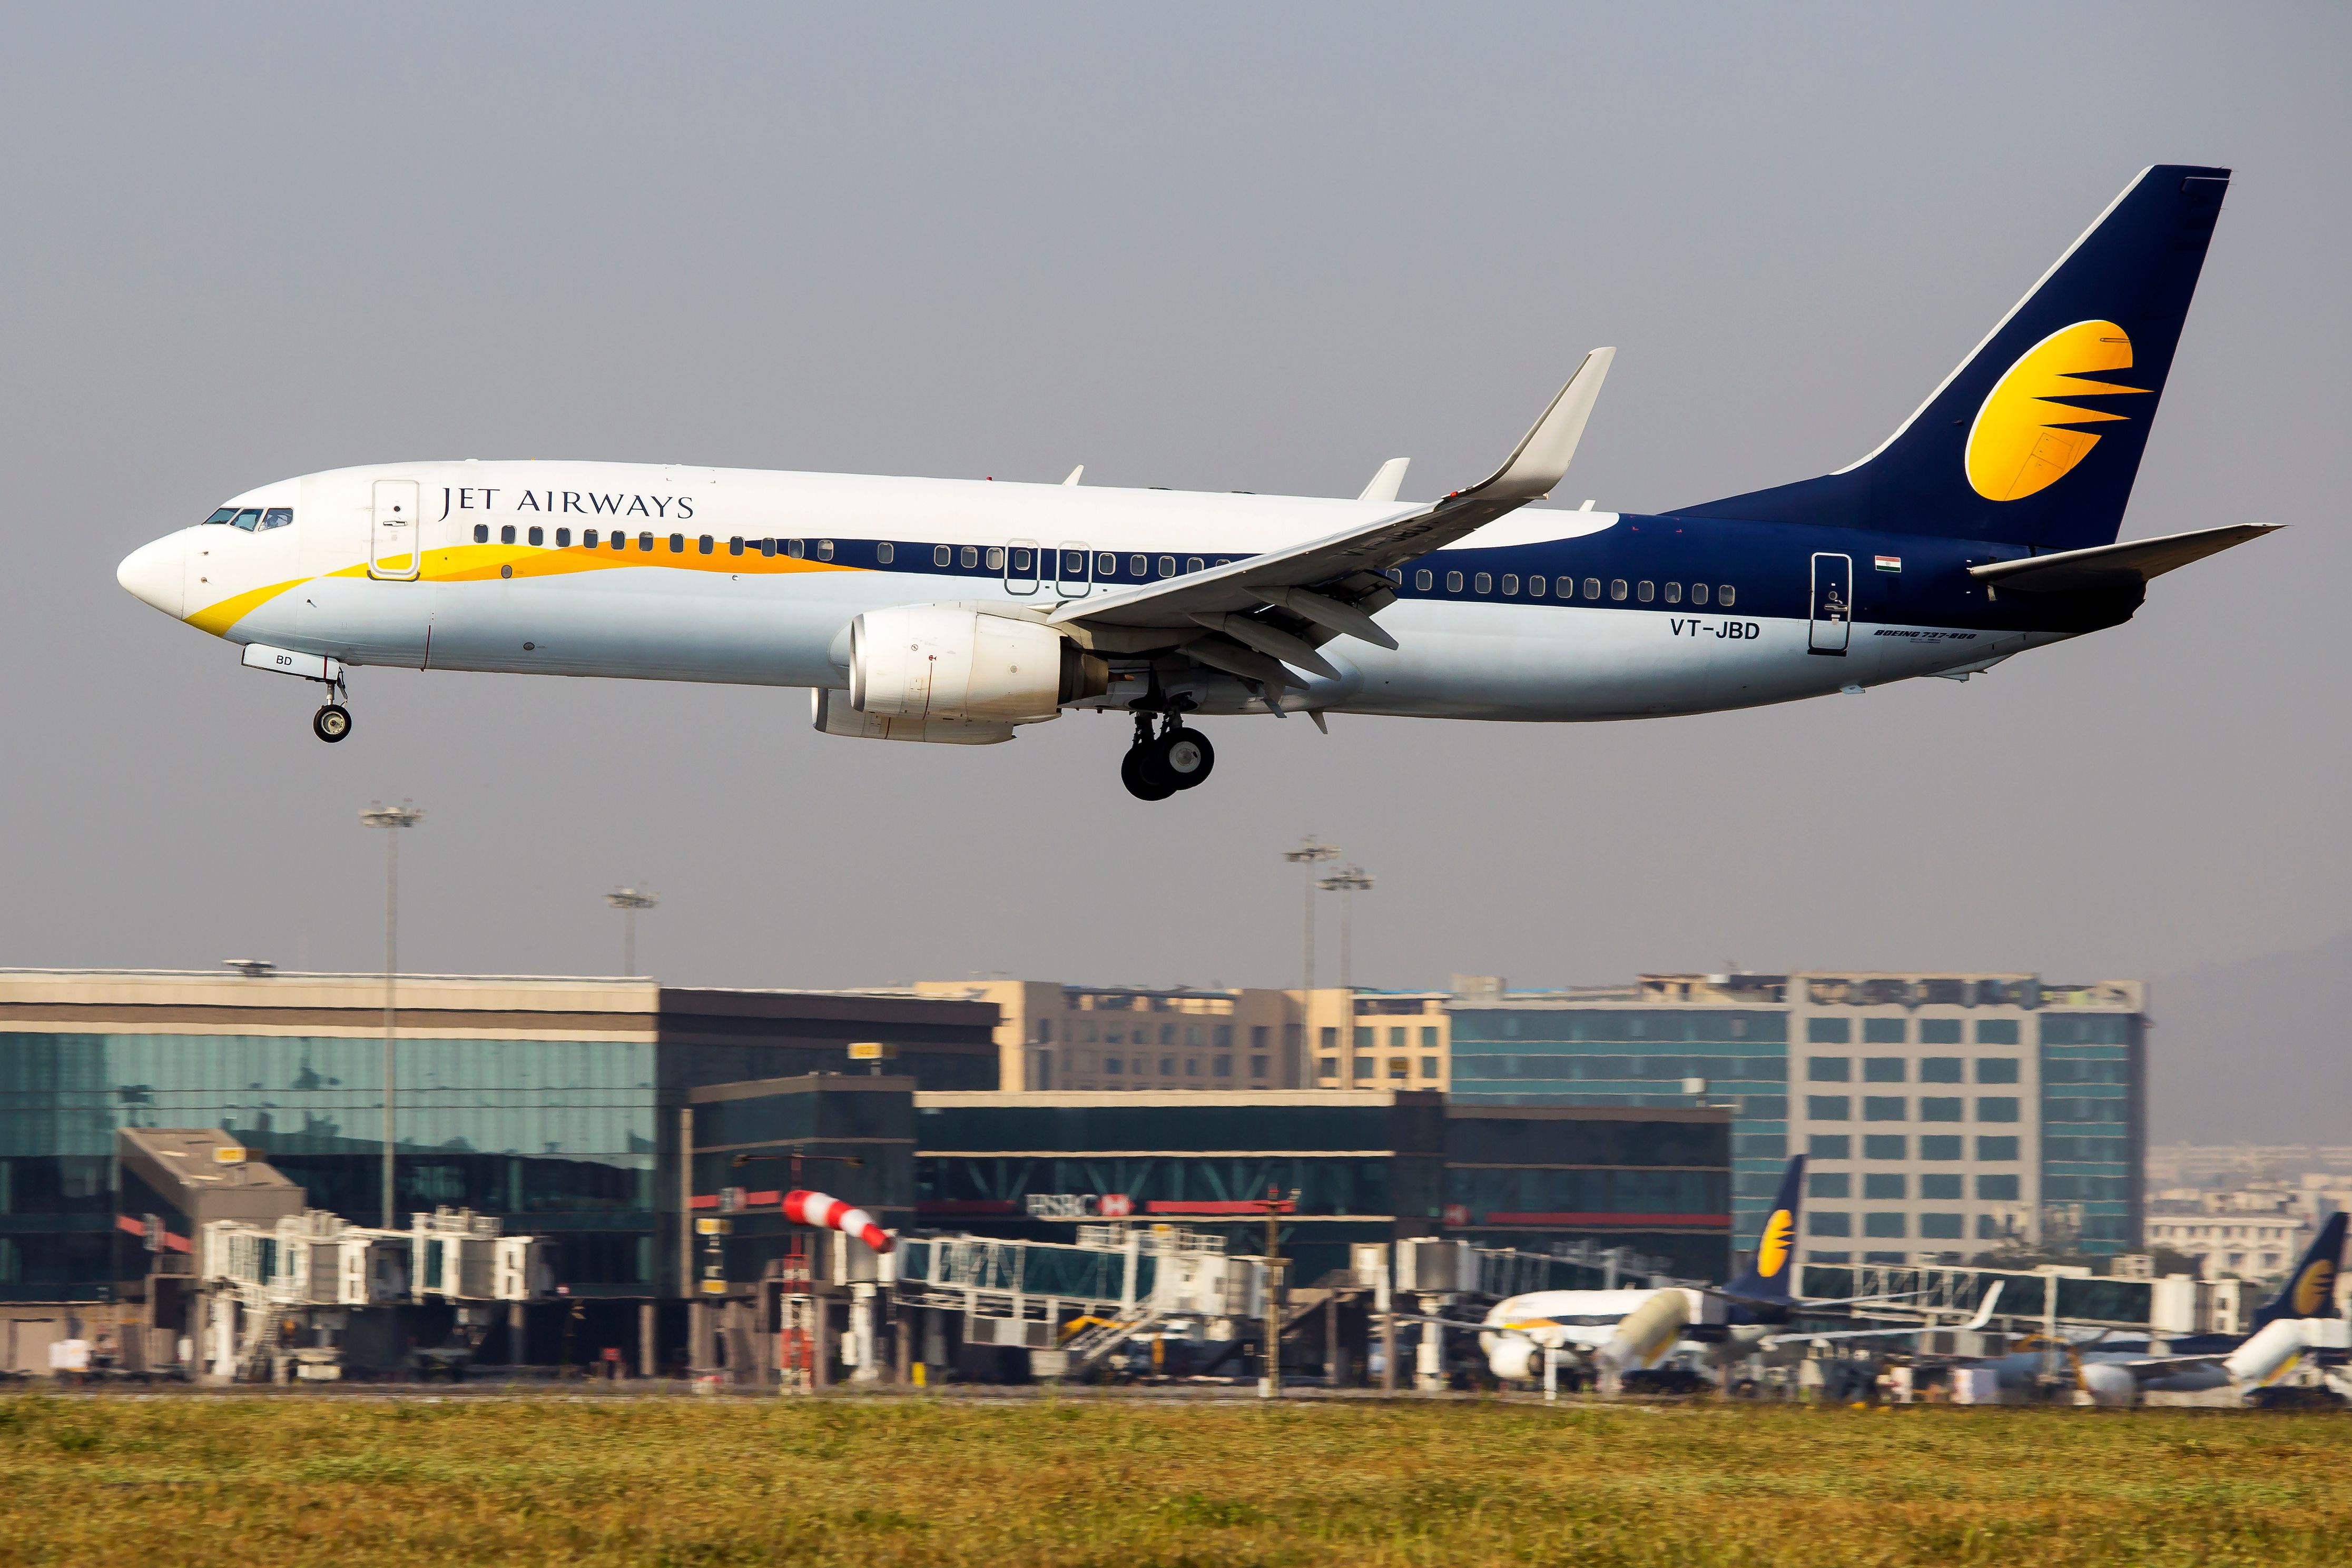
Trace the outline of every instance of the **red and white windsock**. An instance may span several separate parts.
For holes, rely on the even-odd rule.
[[[866,1211],[821,1192],[795,1188],[784,1195],[782,1210],[789,1221],[843,1232],[859,1239],[877,1253],[889,1253],[895,1241]]]

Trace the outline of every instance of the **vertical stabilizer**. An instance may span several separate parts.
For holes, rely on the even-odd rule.
[[[1749,1267],[1723,1289],[1724,1295],[1749,1301],[1774,1302],[1793,1300],[1796,1293],[1792,1288],[1798,1267],[1797,1244],[1802,1190],[1807,1156],[1800,1155],[1790,1157],[1759,1238],[1758,1249]]]

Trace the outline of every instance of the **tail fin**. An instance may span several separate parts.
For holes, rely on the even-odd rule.
[[[2231,174],[2229,169],[2158,164],[2144,171],[1894,435],[1862,461],[1828,476],[1675,510],[1695,515],[1965,538],[2063,549],[2108,544],[2116,538]]]
[[[2347,1231],[2347,1213],[2339,1209],[2324,1222],[2316,1238],[2274,1298],[2261,1308],[2250,1322],[2249,1333],[2257,1333],[2275,1320],[2290,1318],[2323,1318],[2339,1316],[2334,1299]]]
[[[1748,1268],[1723,1289],[1723,1295],[1750,1301],[1776,1302],[1794,1300],[1795,1293],[1790,1287],[1797,1270],[1797,1242],[1802,1187],[1808,1156],[1801,1155],[1790,1157],[1759,1239],[1759,1248]]]

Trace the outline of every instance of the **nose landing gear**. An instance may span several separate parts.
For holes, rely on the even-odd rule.
[[[314,733],[322,742],[334,743],[343,740],[351,732],[352,721],[349,709],[338,702],[331,702],[320,706],[315,713],[312,726]]]
[[[1155,731],[1151,714],[1140,710],[1135,714],[1135,737],[1121,764],[1121,779],[1131,794],[1145,801],[1165,800],[1179,790],[1192,789],[1207,779],[1214,765],[1214,750],[1204,734],[1183,727],[1181,711],[1171,707]]]

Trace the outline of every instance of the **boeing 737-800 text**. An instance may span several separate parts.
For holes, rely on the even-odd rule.
[[[1538,722],[1626,718],[1751,706],[1931,674],[1965,677],[2021,652],[2128,620],[2151,578],[2268,530],[2245,524],[2117,544],[2126,503],[2230,177],[2225,169],[2158,165],[2143,172],[1893,436],[1864,460],[1829,476],[1654,515],[1519,508],[1548,497],[1568,470],[1614,351],[1593,350],[1497,473],[1432,504],[1399,501],[1404,460],[1391,460],[1354,500],[1055,486],[568,462],[416,462],[322,472],[260,486],[127,558],[118,578],[139,599],[244,648],[244,664],[325,684],[314,730],[331,742],[350,732],[345,672],[357,664],[808,686],[821,732],[876,739],[990,744],[1074,707],[1127,711],[1135,727],[1121,775],[1135,795],[1159,800],[1204,780],[1214,756],[1192,717],[1305,711]]]

